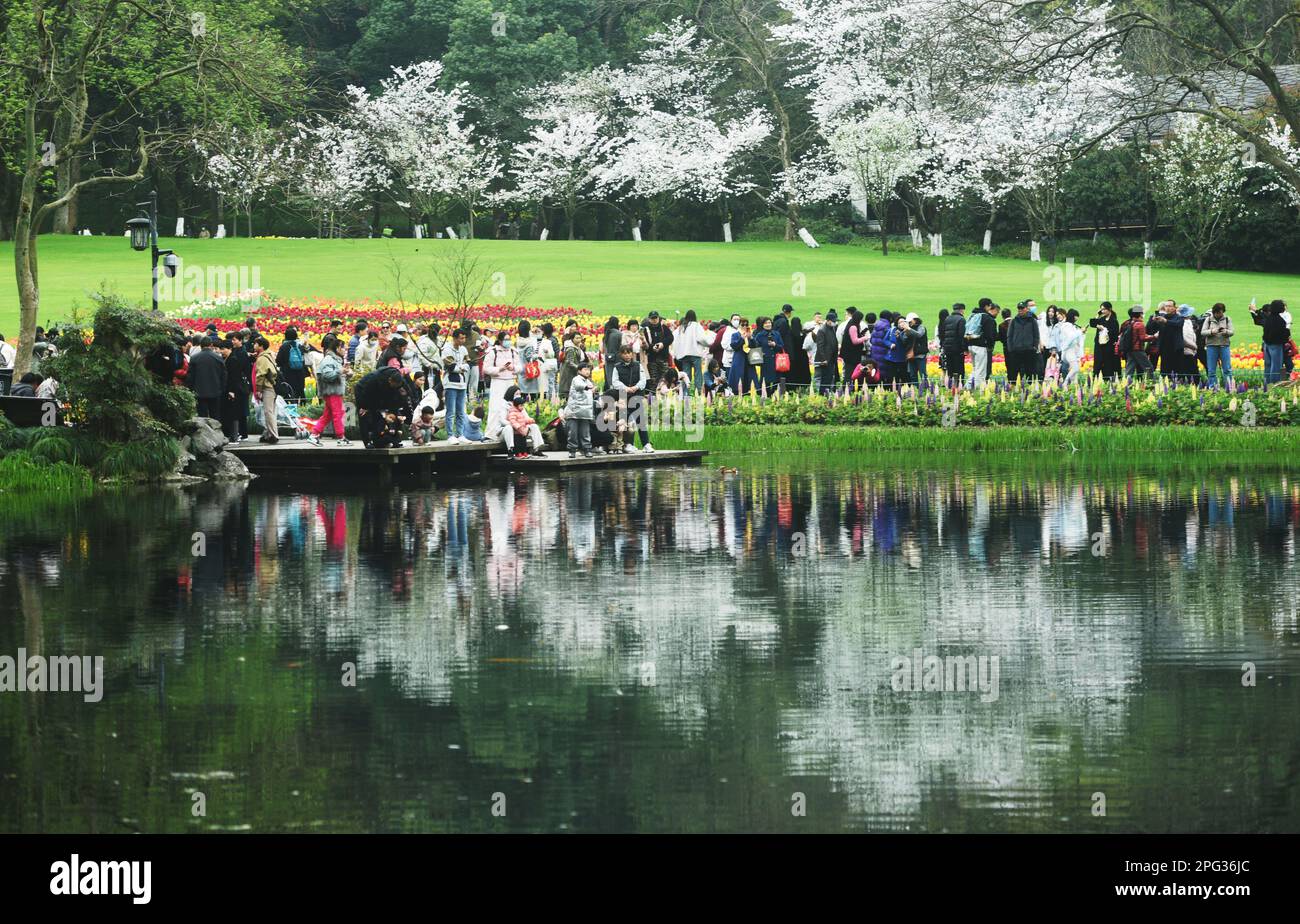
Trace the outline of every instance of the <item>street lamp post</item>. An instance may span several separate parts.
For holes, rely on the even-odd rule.
[[[159,257],[163,257],[163,270],[169,278],[175,275],[177,260],[173,250],[160,250],[158,246],[158,232],[157,195],[156,191],[151,191],[149,201],[137,203],[140,213],[136,218],[128,220],[127,224],[132,248],[137,251],[151,250],[152,290],[152,309],[156,313],[158,308]]]

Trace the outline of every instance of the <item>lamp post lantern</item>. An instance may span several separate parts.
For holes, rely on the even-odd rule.
[[[152,290],[152,308],[155,314],[158,310],[158,280],[159,258],[164,256],[164,267],[166,274],[170,277],[175,275],[178,260],[172,250],[160,250],[158,246],[157,213],[157,191],[151,191],[149,201],[137,203],[141,211],[139,215],[126,223],[132,248],[137,251],[151,250]]]

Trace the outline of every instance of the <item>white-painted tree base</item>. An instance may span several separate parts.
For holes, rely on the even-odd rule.
[[[816,248],[820,246],[811,233],[805,228],[802,227],[798,229],[797,233],[802,241],[810,248]]]
[[[991,229],[985,229],[982,248],[984,252],[991,252],[992,238],[992,233]]]
[[[219,239],[227,237],[226,229],[224,224],[219,224],[216,231],[215,238]]]
[[[722,227],[724,242],[729,244],[733,242],[731,223],[729,222],[724,222]]]
[[[549,238],[549,229],[543,229],[538,240],[545,241]]]
[[[1038,240],[1031,242],[1031,249],[1030,258],[1031,262],[1041,262],[1041,244]]]
[[[458,235],[452,227],[448,226],[445,230],[447,235],[450,239],[458,239]]]

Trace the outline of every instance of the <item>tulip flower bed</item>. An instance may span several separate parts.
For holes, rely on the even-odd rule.
[[[400,323],[412,327],[420,324],[437,323],[445,332],[468,320],[476,323],[485,331],[516,328],[520,321],[527,319],[535,327],[550,320],[558,334],[567,320],[576,320],[583,335],[599,338],[608,316],[597,317],[588,311],[563,307],[545,309],[504,305],[481,305],[467,311],[448,304],[389,303],[374,301],[346,301],[329,299],[285,300],[268,298],[259,302],[255,299],[233,300],[227,303],[213,301],[191,305],[177,314],[183,328],[201,331],[210,323],[215,324],[219,332],[226,333],[241,329],[248,316],[256,317],[259,330],[275,348],[282,342],[285,330],[292,325],[303,338],[317,343],[334,319],[343,322],[344,332],[351,336],[355,322],[365,320],[377,331],[386,320],[394,326]]]

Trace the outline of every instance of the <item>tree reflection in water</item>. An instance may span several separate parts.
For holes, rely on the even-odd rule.
[[[724,475],[710,469],[668,469],[517,480],[407,494],[276,494],[261,488],[107,494],[73,507],[19,503],[0,528],[0,589],[11,617],[0,624],[0,654],[40,645],[46,653],[104,654],[109,677],[103,704],[29,693],[0,696],[2,830],[798,830],[1296,830],[1300,755],[1295,543],[1300,491],[1285,475],[1243,470],[965,471],[946,465],[827,464]],[[893,691],[892,663],[914,653],[999,657],[998,697]],[[206,792],[209,816],[190,817],[188,791]],[[510,799],[506,818],[492,817],[488,800],[498,790]],[[1258,664],[1258,686],[1241,686],[1244,661]],[[1091,795],[1106,792],[1108,816],[1091,816]],[[807,794],[807,817],[791,816],[792,793]],[[356,664],[357,687],[340,683],[344,662]],[[199,533],[207,554],[190,554]]]

